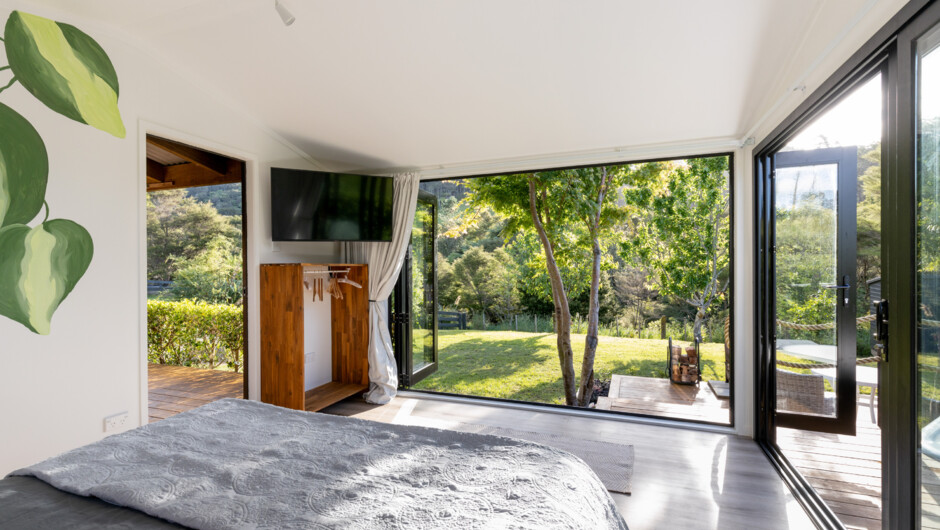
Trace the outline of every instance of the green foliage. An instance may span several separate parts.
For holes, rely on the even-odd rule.
[[[242,307],[237,305],[217,304],[189,300],[175,301],[149,300],[147,304],[148,314],[148,361],[154,363],[209,368],[213,369],[223,365],[237,372],[242,369],[243,335]]]
[[[729,249],[729,222],[728,157],[692,158],[684,163],[672,162],[642,164],[631,168],[633,186],[622,191],[630,212],[632,234],[619,245],[623,257],[648,270],[650,283],[659,293],[684,301],[697,309],[696,322],[700,325],[714,301],[724,296],[728,279]]]
[[[184,258],[176,261],[177,272],[169,295],[176,299],[197,299],[212,303],[233,304],[240,304],[242,299],[242,264],[241,255],[228,237],[218,236],[207,244],[206,248],[191,258]]]
[[[596,232],[602,248],[602,269],[612,268],[611,256],[605,251],[619,239],[619,229],[625,218],[625,211],[609,193],[598,211],[597,198],[604,176],[601,171],[608,171],[606,186],[614,190],[624,183],[625,169],[621,165],[540,172],[534,175],[540,190],[538,207],[569,297],[576,298],[578,294],[589,289],[591,281],[591,252],[593,233],[590,221],[599,213],[600,224]],[[511,235],[506,249],[515,257],[521,268],[521,280],[527,292],[551,299],[551,293],[544,253],[536,234],[529,210],[529,191],[527,174],[467,179],[465,184],[471,191],[466,200],[473,210],[479,212],[492,210],[505,220],[504,236]]]
[[[474,315],[484,315],[490,322],[506,320],[517,311],[519,302],[518,293],[515,288],[517,275],[514,270],[511,257],[502,249],[498,249],[493,252],[488,252],[481,247],[474,247],[453,263],[453,276],[456,281],[456,292],[462,302],[461,306],[470,309]]]
[[[919,179],[917,221],[918,261],[917,266],[920,274],[940,272],[940,116],[922,123],[919,147],[918,168]]]
[[[231,242],[232,253],[241,254],[241,235],[239,227],[233,225],[229,219],[219,214],[211,204],[198,202],[187,195],[186,190],[179,189],[153,192],[147,195],[148,280],[173,280],[182,264],[188,263],[207,248],[211,242],[221,237]]]
[[[198,202],[209,203],[222,215],[227,217],[240,219],[242,212],[242,188],[240,183],[226,184],[188,188],[186,190],[187,195]]]

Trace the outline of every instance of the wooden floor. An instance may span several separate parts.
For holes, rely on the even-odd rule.
[[[922,454],[923,459],[921,467],[921,479],[922,483],[921,492],[921,528],[926,529],[940,529],[940,461],[934,459],[926,454]]]
[[[860,402],[855,436],[840,435],[781,428],[777,428],[777,444],[782,452],[816,490],[847,528],[881,529],[881,429],[871,419],[866,396]]]
[[[657,416],[669,418],[693,420],[726,424],[730,424],[730,400],[717,398],[704,380],[698,385],[684,385],[674,384],[666,379],[619,375],[613,375],[608,397],[598,397],[597,408],[603,410],[609,410]]]
[[[595,440],[635,445],[635,460],[632,495],[611,494],[631,530],[675,528],[694,529],[759,529],[815,528],[754,441],[737,436],[603,419],[586,418],[545,411],[523,410],[483,404],[471,404],[437,400],[432,398],[398,396],[389,405],[379,406],[368,405],[359,398],[352,398],[327,408],[323,412],[357,417],[390,423],[433,425],[434,420],[443,423],[458,422],[564,435],[584,436]]]
[[[243,397],[243,374],[223,371],[154,364],[148,364],[149,421],[154,422],[208,403],[220,399],[230,397],[239,398]]]

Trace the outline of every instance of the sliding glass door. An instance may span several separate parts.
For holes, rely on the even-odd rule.
[[[909,184],[902,179],[898,205],[913,204],[915,208],[905,211],[899,207],[897,214],[898,233],[910,242],[892,255],[892,263],[901,278],[891,299],[889,346],[892,363],[905,369],[892,380],[900,385],[912,381],[906,396],[911,402],[909,413],[901,415],[900,433],[914,433],[909,439],[899,435],[895,449],[898,471],[896,475],[899,493],[911,492],[908,502],[900,501],[895,509],[902,521],[910,514],[914,525],[923,528],[940,528],[940,5],[935,4],[898,36],[899,62],[901,66],[899,104],[899,149],[903,166],[913,178]]]
[[[755,150],[756,190],[759,354],[757,437],[800,501],[821,527],[854,526],[885,529],[940,528],[940,2],[913,1]],[[829,236],[842,233],[842,202],[828,200],[846,192],[845,183],[825,161],[788,162],[804,147],[785,148],[827,120],[827,115],[878,75],[881,95],[877,116],[882,128],[878,146],[834,140],[829,133],[819,137],[819,150],[857,145],[856,202],[856,279],[839,264],[843,241]],[[803,352],[799,341],[820,354],[823,346],[836,347],[835,380],[826,379],[823,391],[869,412],[855,417],[856,435],[812,433],[808,430],[837,420],[843,408],[836,404],[836,414],[788,410],[800,406],[780,399],[780,369],[803,374],[809,363],[791,354]],[[866,128],[856,123],[869,106],[855,108],[830,124],[851,137]],[[857,362],[842,356],[844,323],[855,322]],[[791,261],[799,267],[835,272],[835,278],[822,280],[788,273],[784,266]],[[839,390],[844,367],[854,367],[857,396]],[[816,219],[784,226],[803,207]],[[831,291],[856,290],[856,300],[833,298]],[[839,315],[839,304],[854,306],[854,315]],[[808,169],[799,178],[786,172],[792,168]],[[809,374],[822,374],[823,369],[808,367]],[[814,298],[817,312],[807,312]],[[879,243],[873,246],[871,236],[878,234]],[[830,363],[820,355],[816,362]]]

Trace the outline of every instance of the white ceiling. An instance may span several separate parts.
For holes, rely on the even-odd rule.
[[[283,26],[270,0],[36,0],[42,4],[111,25],[188,73],[198,77],[314,158],[350,168],[423,167],[606,148],[742,137],[790,86],[794,57],[806,42],[825,42],[856,22],[877,0],[829,0],[829,10],[825,0],[592,0],[406,0],[282,0],[297,17],[292,27]]]

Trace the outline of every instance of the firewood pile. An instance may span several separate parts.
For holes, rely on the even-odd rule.
[[[671,381],[675,383],[686,384],[694,384],[700,381],[699,364],[699,354],[698,350],[694,345],[683,348],[677,345],[673,345],[670,339],[669,348],[669,376]]]

